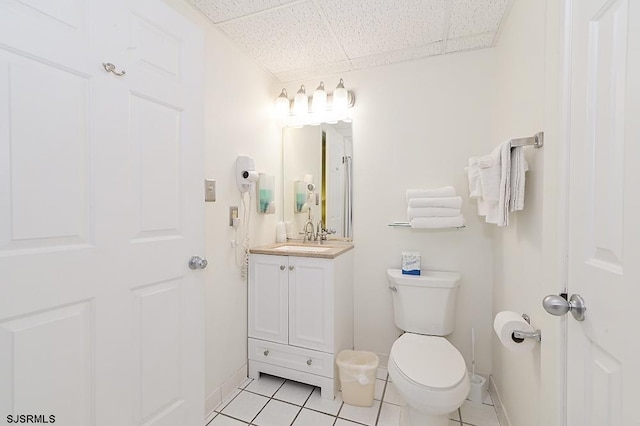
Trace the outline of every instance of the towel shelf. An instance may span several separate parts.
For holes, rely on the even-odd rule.
[[[390,227],[407,228],[419,230],[438,230],[457,229],[461,229],[466,227],[465,225],[458,227],[436,228],[413,228],[410,224],[409,222],[394,222],[387,225]]]

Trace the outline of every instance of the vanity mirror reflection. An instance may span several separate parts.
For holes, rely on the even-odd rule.
[[[309,125],[297,128],[287,127],[283,129],[283,221],[290,221],[296,238],[310,217],[315,227],[320,219],[325,229],[336,232],[328,237],[352,239],[352,128],[351,123],[340,122],[336,124]]]

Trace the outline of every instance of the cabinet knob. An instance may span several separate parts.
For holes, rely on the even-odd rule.
[[[294,265],[290,265],[289,268],[290,271],[294,270]]]
[[[306,363],[307,363],[308,366],[311,366],[312,364],[312,359],[308,359]]]
[[[280,265],[280,270],[285,270],[286,266],[285,268],[285,265]]]
[[[263,352],[264,356],[268,356],[269,354],[269,350],[266,350]]]

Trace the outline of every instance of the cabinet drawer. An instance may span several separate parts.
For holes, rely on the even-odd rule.
[[[248,358],[254,360],[310,373],[332,378],[334,377],[333,355],[326,353],[265,341],[250,338],[248,346]]]

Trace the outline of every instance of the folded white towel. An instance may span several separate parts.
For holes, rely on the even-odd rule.
[[[406,192],[406,197],[407,201],[414,198],[444,197],[450,197],[456,195],[455,190],[452,186],[446,186],[441,188],[431,189],[408,189]]]
[[[463,215],[459,215],[454,217],[421,217],[412,219],[410,222],[412,228],[443,228],[460,227],[464,225],[464,219]]]
[[[414,218],[423,217],[450,217],[457,216],[461,214],[460,208],[433,207],[408,207],[407,212],[407,217],[409,221]]]
[[[457,209],[461,208],[462,200],[460,196],[454,196],[450,197],[444,197],[422,198],[413,198],[408,201],[408,207],[415,208],[428,207],[432,207],[453,208]]]

